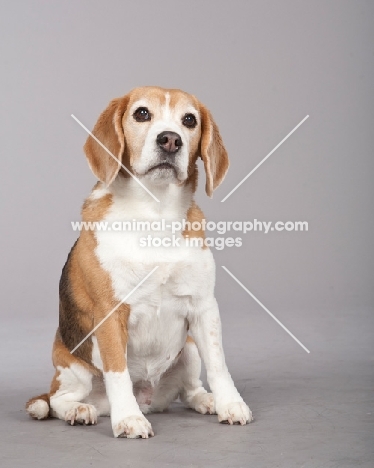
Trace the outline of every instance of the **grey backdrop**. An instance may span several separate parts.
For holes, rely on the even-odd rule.
[[[159,436],[143,445],[142,454],[127,440],[124,450],[137,467],[149,462],[179,466],[248,466],[251,459],[255,466],[369,466],[372,448],[373,296],[373,161],[374,3],[369,1],[139,1],[90,1],[2,1],[0,18],[1,44],[1,195],[2,247],[1,408],[8,419],[1,431],[6,466],[21,466],[52,457],[64,467],[66,440],[70,441],[70,462],[99,464],[102,459],[79,445],[80,436],[89,444],[90,433],[112,464],[123,449],[112,443],[108,420],[96,429],[73,429],[74,435],[61,422],[33,423],[21,412],[25,399],[47,389],[52,370],[50,362],[51,343],[57,322],[59,274],[76,235],[70,228],[70,221],[78,220],[81,204],[94,182],[81,150],[87,135],[69,116],[73,112],[89,129],[110,100],[141,84],[180,88],[194,94],[210,108],[219,126],[231,159],[231,169],[211,201],[200,188],[196,197],[209,220],[307,220],[310,227],[307,233],[248,233],[242,247],[215,251],[217,266],[217,297],[221,307],[227,358],[235,380],[255,413],[256,423],[245,428],[215,428],[214,421],[176,409],[176,417],[153,416]],[[308,356],[219,266],[226,265],[312,352]],[[311,117],[224,204],[220,201],[307,113]],[[173,433],[174,439],[163,442],[162,436]]]

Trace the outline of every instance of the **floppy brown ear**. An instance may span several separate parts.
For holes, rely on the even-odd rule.
[[[224,178],[229,166],[229,159],[220,134],[218,127],[214,121],[209,110],[200,103],[201,127],[201,141],[200,143],[201,157],[203,161],[206,174],[206,193],[212,198],[213,191],[220,185]]]
[[[84,150],[90,167],[96,177],[107,185],[111,184],[117,175],[121,166],[125,149],[125,139],[122,124],[122,117],[126,110],[129,99],[128,95],[112,100],[100,116],[92,132],[95,137],[118,159],[116,160],[91,136],[89,136],[84,146]]]

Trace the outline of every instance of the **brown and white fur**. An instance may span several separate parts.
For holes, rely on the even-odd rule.
[[[100,415],[110,415],[114,437],[147,438],[153,435],[152,426],[143,414],[166,409],[171,402],[179,397],[185,405],[201,413],[217,413],[219,422],[246,424],[252,420],[252,413],[236,389],[226,365],[222,346],[220,317],[214,294],[215,266],[212,254],[207,247],[188,247],[185,242],[187,236],[203,237],[205,233],[185,230],[178,234],[182,244],[178,247],[164,248],[139,247],[139,239],[150,234],[146,232],[83,230],[70,253],[61,275],[59,324],[53,348],[53,363],[56,370],[49,393],[30,399],[26,409],[35,420],[56,417],[71,423],[95,424]],[[206,192],[210,196],[223,179],[228,168],[228,158],[217,127],[209,111],[193,96],[179,90],[144,86],[110,102],[97,121],[93,133],[160,201],[154,200],[92,137],[88,137],[84,149],[91,169],[99,180],[83,205],[82,214],[83,221],[180,220],[201,221],[204,216],[193,200],[197,179],[197,157],[203,158],[206,175]],[[155,267],[159,267],[127,301],[123,304],[72,354],[71,350]],[[205,363],[208,380],[212,393],[207,393],[200,380],[201,357]],[[167,138],[160,142],[156,138],[163,132],[173,132],[181,138],[175,148]],[[171,236],[171,231],[167,229],[156,236]]]

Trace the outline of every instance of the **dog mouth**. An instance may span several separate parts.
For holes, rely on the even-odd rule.
[[[147,172],[148,173],[149,173],[157,169],[162,170],[173,170],[177,175],[177,170],[175,166],[172,164],[168,162],[162,162],[150,168]]]

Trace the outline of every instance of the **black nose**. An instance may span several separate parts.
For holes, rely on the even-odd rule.
[[[177,152],[182,145],[183,144],[180,135],[174,132],[168,131],[164,131],[158,135],[156,140],[159,147],[163,149],[165,151],[169,153],[173,153]]]

